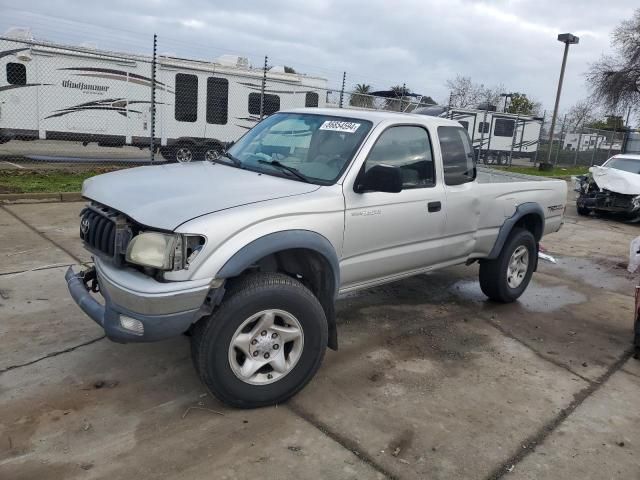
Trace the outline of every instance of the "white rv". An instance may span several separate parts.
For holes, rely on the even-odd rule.
[[[0,143],[15,139],[26,140],[45,139],[94,142],[104,146],[131,145],[148,149],[151,137],[151,102],[152,66],[150,57],[117,53],[0,37]],[[268,72],[262,101],[263,70],[249,67],[247,60],[241,57],[225,58],[217,63],[161,56],[157,60],[155,84],[156,121],[154,140],[164,157],[173,161],[187,161],[211,157],[227,143],[236,140],[264,116],[284,108],[325,106],[327,81],[321,78],[285,72],[278,68]]]
[[[567,133],[564,138],[563,143],[563,149],[574,151],[577,149],[579,151],[585,151],[603,148],[607,139],[604,135],[600,135],[596,133],[574,133]],[[619,150],[620,146],[616,149]]]
[[[478,158],[483,160],[485,164],[502,164],[507,162],[510,155],[514,157],[533,157],[538,148],[542,119],[538,117],[519,115],[488,110],[452,108],[441,116],[456,120],[467,129]]]

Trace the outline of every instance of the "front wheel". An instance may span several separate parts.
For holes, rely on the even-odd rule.
[[[499,256],[495,259],[482,261],[480,265],[480,285],[484,294],[491,299],[503,303],[511,303],[521,296],[530,282],[537,259],[537,245],[533,234],[527,230],[518,228],[513,230],[505,243]]]
[[[327,322],[323,309],[314,294],[298,281],[283,274],[255,274],[239,280],[232,286],[219,309],[209,318],[203,320],[194,328],[192,338],[192,355],[202,380],[214,395],[227,404],[241,408],[254,408],[280,403],[294,395],[306,385],[315,374],[321,364],[327,344]]]

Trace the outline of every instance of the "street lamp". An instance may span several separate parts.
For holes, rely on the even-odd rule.
[[[579,44],[579,37],[569,33],[559,34],[557,40],[565,44],[563,57],[555,103],[549,134],[549,145],[548,149],[547,162],[540,164],[540,170],[551,169],[551,154],[553,139],[553,137],[558,110],[561,93],[569,46],[570,44]]]

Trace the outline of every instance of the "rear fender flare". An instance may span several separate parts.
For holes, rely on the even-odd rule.
[[[532,202],[527,202],[517,206],[515,213],[504,222],[500,229],[494,245],[486,259],[492,260],[495,259],[499,256],[506,241],[515,226],[517,222],[525,216],[532,214],[540,218],[542,226],[541,237],[544,232],[545,218],[543,209],[538,203]],[[536,238],[537,243],[541,238]]]

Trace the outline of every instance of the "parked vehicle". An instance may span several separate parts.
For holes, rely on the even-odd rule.
[[[489,110],[455,108],[442,115],[448,118],[457,120],[468,132],[478,159],[487,165],[499,165],[507,163],[511,155],[521,158],[533,158],[538,148],[542,119],[538,117],[519,115]]]
[[[574,177],[574,189],[578,194],[576,201],[577,212],[581,215],[588,215],[592,212],[619,214],[632,220],[640,219],[640,154],[620,154],[610,158],[601,166],[594,166],[589,169],[589,174]]]
[[[24,140],[42,139],[89,142],[104,146],[131,145],[146,148],[150,146],[152,66],[150,57],[53,44],[14,40],[0,37],[0,144],[13,139]],[[230,56],[211,62],[161,56],[157,60],[155,82],[156,142],[167,161],[187,162],[197,159],[211,159],[223,150],[227,142],[234,141],[259,121],[261,113],[268,115],[284,108],[325,106],[326,79],[275,70],[269,71],[262,101],[263,70],[249,67],[247,58]]]
[[[565,181],[485,170],[477,172],[467,131],[456,121],[418,115],[343,109],[300,109],[273,114],[253,128],[214,163],[202,162],[186,165],[149,166],[108,173],[84,181],[83,196],[90,202],[81,214],[80,233],[96,265],[78,274],[70,268],[65,276],[72,297],[89,316],[103,327],[108,337],[118,342],[148,342],[190,332],[194,365],[207,387],[224,402],[240,407],[256,407],[282,402],[300,390],[317,372],[327,346],[336,350],[338,343],[334,303],[338,294],[374,286],[457,264],[480,262],[480,287],[489,298],[499,302],[513,302],[524,292],[538,263],[538,243],[544,234],[557,231],[562,225],[567,189]],[[104,305],[91,296],[90,290],[102,293]]]

